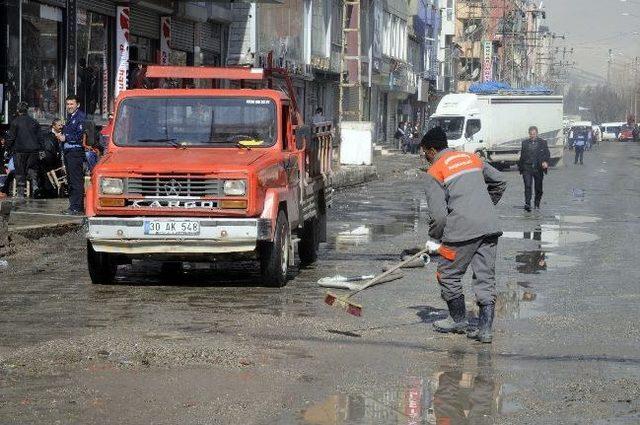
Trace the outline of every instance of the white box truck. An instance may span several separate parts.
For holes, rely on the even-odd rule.
[[[533,125],[538,127],[540,137],[547,140],[551,154],[551,165],[557,164],[562,157],[564,145],[563,128],[563,96],[518,94],[508,92],[499,94],[474,94],[470,93],[445,95],[438,104],[435,114],[430,118],[428,128],[439,126],[447,133],[450,147],[462,151],[478,153],[499,168],[506,168],[517,163],[520,157],[521,141],[528,137],[528,128]]]

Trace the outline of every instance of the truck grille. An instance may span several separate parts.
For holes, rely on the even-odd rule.
[[[180,197],[184,196],[197,197],[218,197],[222,195],[223,191],[223,181],[218,179],[211,179],[184,177],[148,177],[144,178],[127,178],[125,191],[130,194],[138,194],[144,196],[171,197]]]

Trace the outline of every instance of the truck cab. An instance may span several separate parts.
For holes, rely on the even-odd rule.
[[[485,133],[482,123],[482,118],[477,96],[472,94],[451,94],[444,97],[438,105],[436,112],[430,119],[428,125],[429,129],[438,126],[444,130],[447,136],[449,146],[454,149],[469,152],[477,152],[481,151],[484,145]]]
[[[89,272],[93,284],[113,283],[117,267],[134,259],[150,259],[165,262],[235,260],[259,260],[263,284],[283,287],[297,250],[303,263],[315,262],[319,242],[326,240],[326,210],[331,200],[331,123],[304,126],[292,92],[270,88],[272,78],[279,78],[288,88],[292,87],[285,71],[242,68],[194,68],[157,66],[148,68],[148,78],[206,78],[239,82],[240,88],[222,89],[150,89],[125,91],[117,99],[107,153],[93,171],[84,203],[88,220],[87,249]],[[268,80],[267,88],[241,88],[249,80],[255,86]]]

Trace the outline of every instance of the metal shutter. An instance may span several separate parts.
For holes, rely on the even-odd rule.
[[[194,48],[194,23],[173,18],[172,20],[171,37],[171,48],[187,52],[193,52]]]
[[[116,5],[112,1],[104,0],[78,0],[78,8],[83,8],[88,10],[94,12],[104,15],[114,17],[116,12]]]
[[[66,0],[39,0],[39,3],[42,3],[48,5],[62,8],[66,8]],[[35,3],[35,1],[31,1],[30,3]]]
[[[153,39],[160,39],[160,18],[159,14],[149,10],[134,6],[132,6],[131,9],[130,19],[131,33],[135,35]]]
[[[218,24],[208,23],[202,24],[202,33],[201,48],[208,51],[212,53],[221,54],[222,30],[222,25]]]

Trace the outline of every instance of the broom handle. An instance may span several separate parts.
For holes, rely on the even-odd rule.
[[[391,274],[405,265],[417,259],[428,252],[428,248],[425,249],[417,253],[408,259],[403,261],[392,267],[383,273],[377,276],[372,279],[365,285],[359,289],[353,292],[346,297],[347,299],[372,286],[387,276]]]

